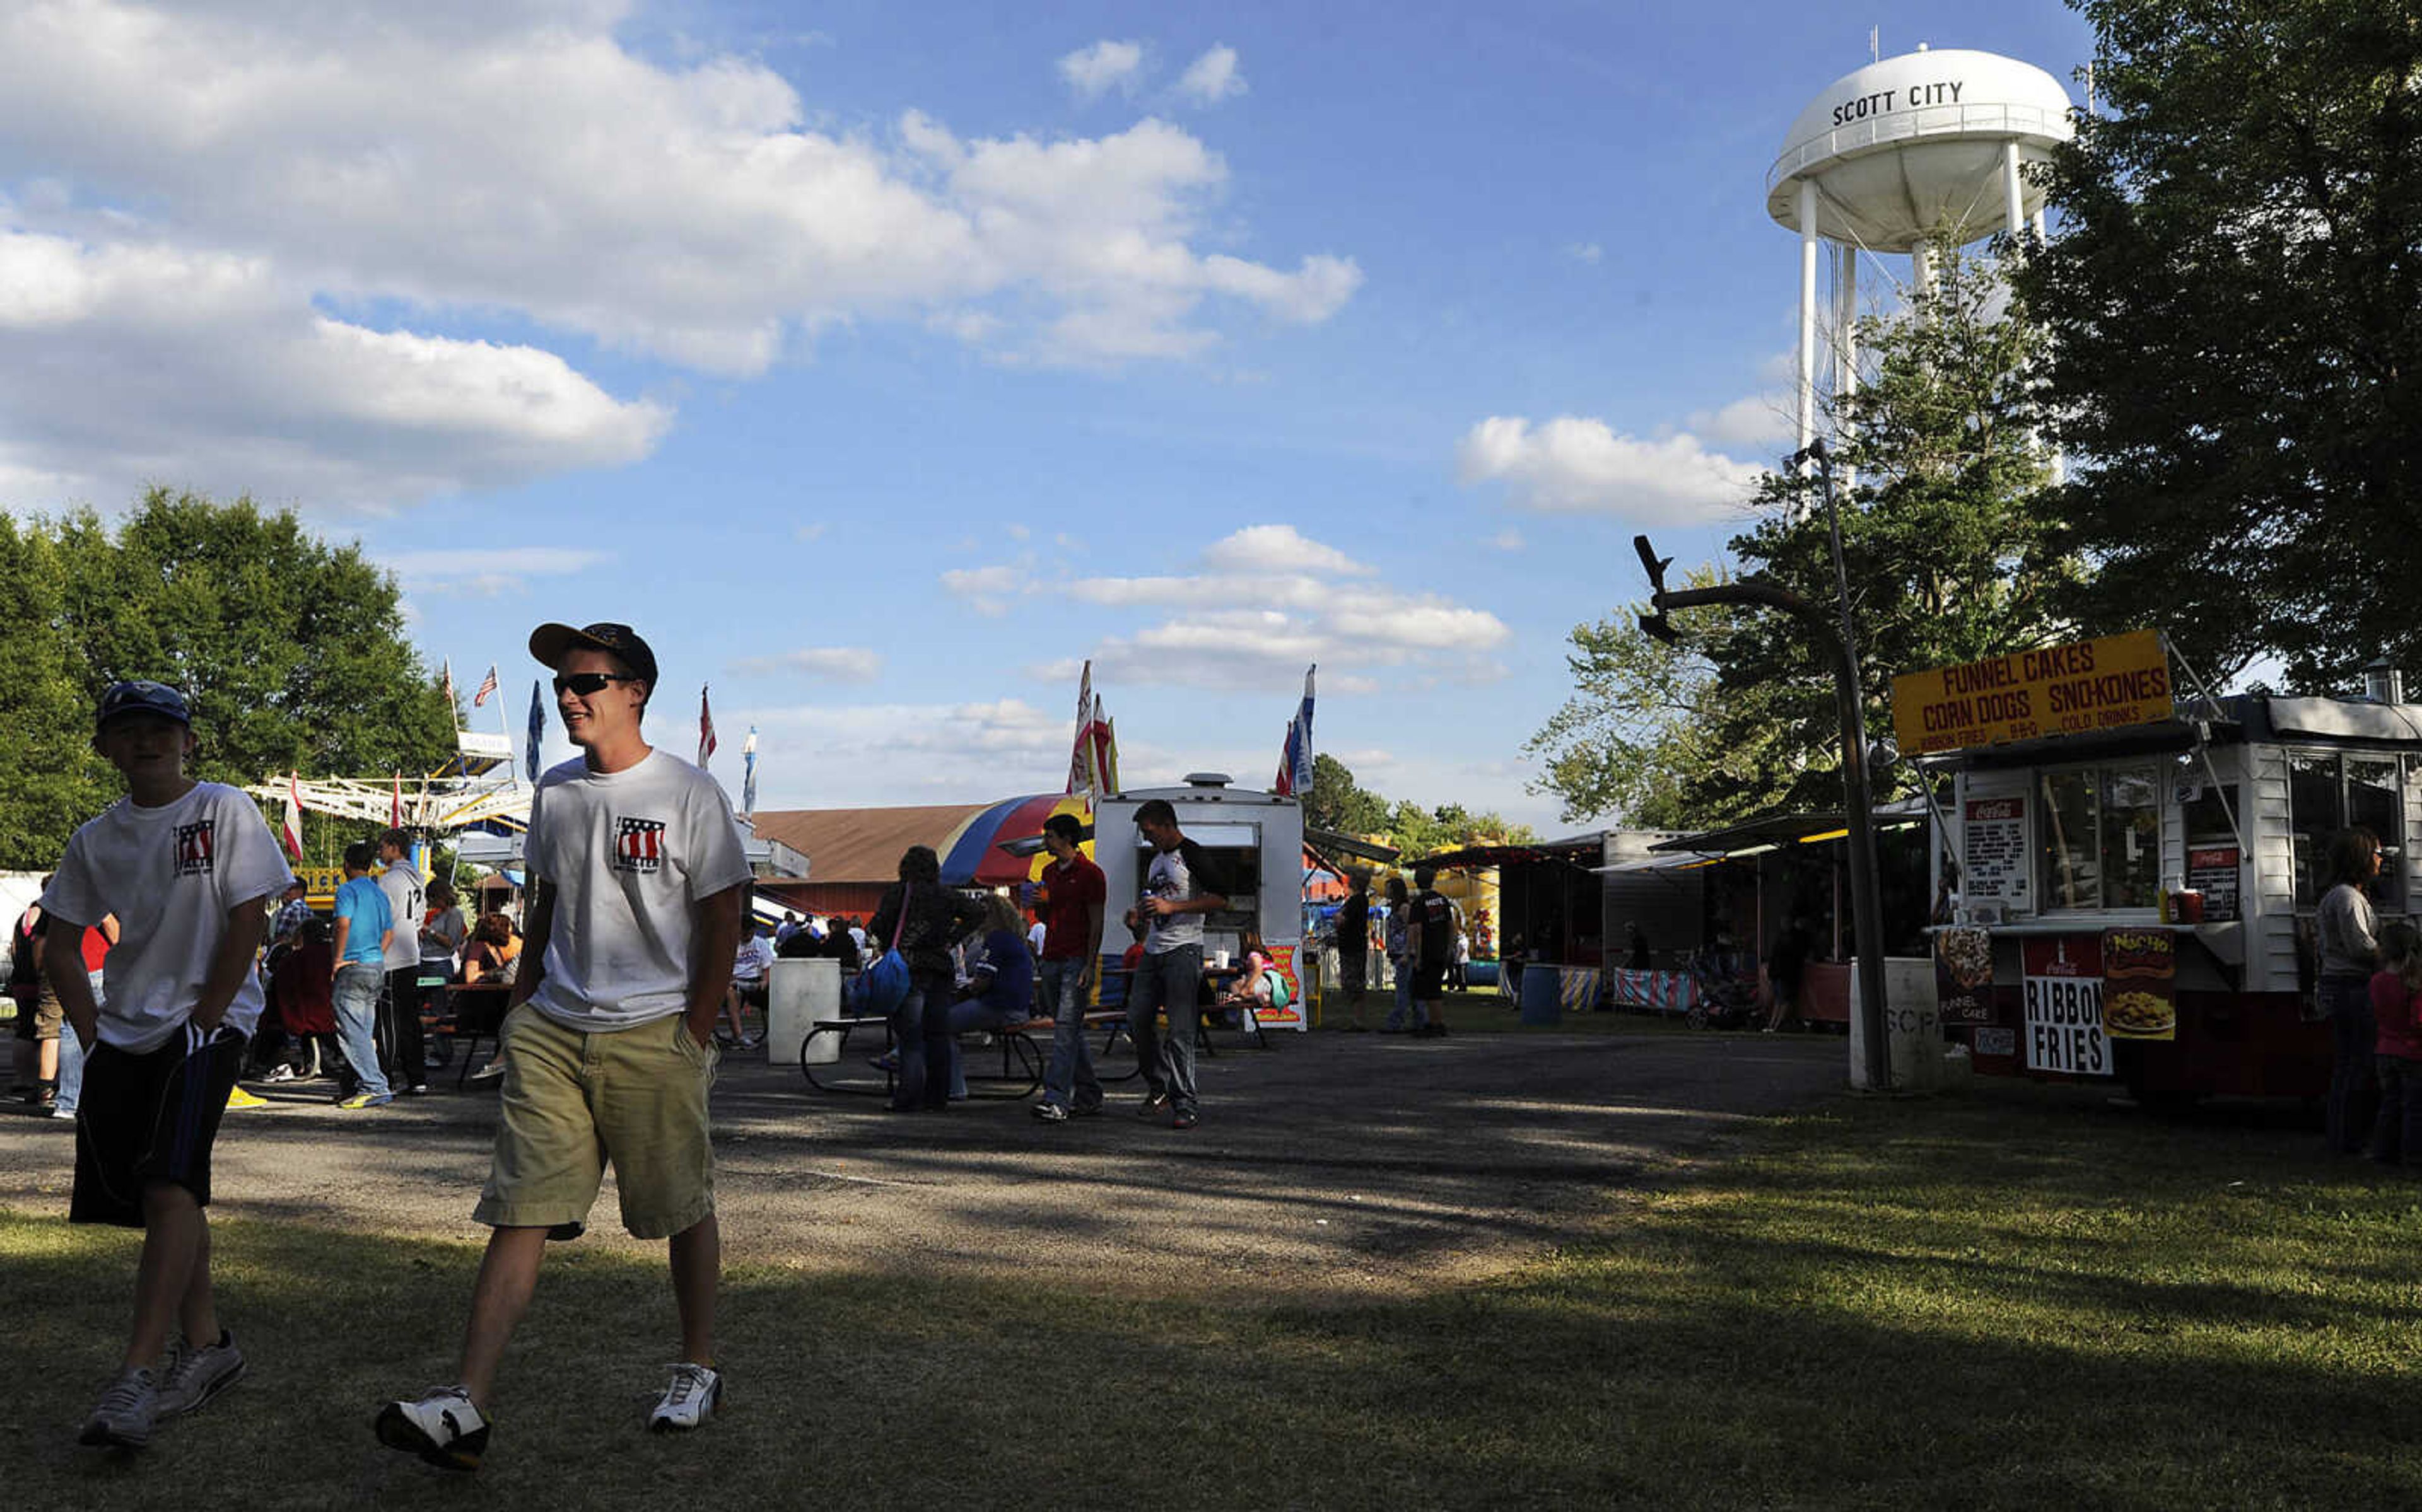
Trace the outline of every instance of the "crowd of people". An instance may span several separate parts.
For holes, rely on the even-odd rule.
[[[658,674],[652,650],[627,625],[541,626],[529,648],[554,673],[558,712],[578,755],[540,778],[529,808],[524,917],[466,913],[448,879],[424,879],[401,829],[350,845],[328,912],[316,912],[248,795],[187,774],[197,741],[184,696],[155,681],[113,683],[95,709],[94,747],[123,777],[126,796],[77,830],[38,902],[16,922],[10,990],[21,996],[20,1093],[77,1119],[70,1221],[137,1227],[144,1236],[123,1358],[79,1434],[82,1443],[131,1451],[242,1379],[247,1362],[218,1311],[208,1222],[214,1137],[244,1076],[278,1083],[329,1077],[338,1108],[369,1111],[428,1089],[422,1016],[431,990],[502,990],[492,1074],[502,1083],[491,1170],[472,1215],[489,1228],[453,1380],[386,1403],[375,1414],[379,1442],[451,1470],[476,1469],[491,1437],[489,1405],[499,1363],[534,1291],[547,1243],[581,1233],[610,1164],[628,1232],[666,1242],[682,1350],[647,1426],[680,1432],[704,1424],[723,1396],[713,1335],[721,1256],[706,1105],[724,1045],[755,1043],[746,1025],[780,958],[829,956],[864,979],[895,952],[908,980],[890,1014],[897,1051],[893,1110],[941,1110],[965,1090],[958,1037],[1052,1018],[1053,1046],[1036,1116],[1057,1123],[1104,1111],[1085,1035],[1111,905],[1073,816],[1053,817],[1034,928],[1010,899],[943,886],[934,850],[912,847],[872,918],[747,923],[750,877],[727,798],[699,768],[650,747],[640,725]],[[1294,989],[1272,951],[1248,933],[1242,967],[1205,997],[1204,924],[1227,905],[1225,878],[1164,802],[1145,803],[1136,820],[1150,847],[1138,898],[1119,915],[1132,942],[1118,963],[1144,1088],[1137,1112],[1186,1130],[1202,1117],[1193,1052],[1202,1012],[1285,1007]],[[1441,990],[1455,958],[1454,912],[1423,871],[1404,901],[1399,1021],[1413,1032],[1442,1034]],[[1354,952],[1345,989],[1358,1019],[1365,972]]]

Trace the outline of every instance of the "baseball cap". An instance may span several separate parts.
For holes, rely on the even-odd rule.
[[[115,682],[103,693],[98,707],[95,724],[96,734],[117,717],[136,712],[149,712],[191,727],[191,717],[186,699],[175,690],[157,681],[132,679]]]
[[[594,623],[580,629],[551,622],[533,631],[527,646],[532,656],[550,669],[559,670],[566,656],[574,649],[585,648],[606,651],[620,660],[653,691],[657,681],[657,663],[650,646],[628,625],[610,622]]]

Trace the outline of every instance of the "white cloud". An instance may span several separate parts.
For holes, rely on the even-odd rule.
[[[1114,88],[1132,96],[1143,63],[1143,48],[1139,42],[1103,39],[1059,58],[1058,72],[1080,101],[1091,102]]]
[[[1155,684],[1248,689],[1284,685],[1309,663],[1319,662],[1322,688],[1334,693],[1372,692],[1386,682],[1486,679],[1502,674],[1493,656],[1512,636],[1497,616],[1434,594],[1404,591],[1374,580],[1373,569],[1283,524],[1245,527],[1204,550],[1196,571],[1169,575],[1081,578],[1053,587],[1080,601],[1166,616],[1102,641],[1093,652],[1097,678]]]
[[[941,584],[950,593],[967,601],[977,613],[992,617],[1007,613],[1010,598],[1031,587],[1030,573],[1026,566],[994,565],[982,568],[951,569],[940,574]]]
[[[827,522],[813,522],[795,527],[794,534],[796,540],[803,542],[813,542],[824,537],[830,527]]]
[[[1599,263],[1603,256],[1603,249],[1600,243],[1593,242],[1577,242],[1566,245],[1565,249],[1565,255],[1575,260],[1584,264],[1593,265]]]
[[[75,496],[95,504],[127,503],[146,481],[167,480],[213,493],[379,511],[434,493],[511,484],[564,469],[621,465],[647,456],[668,428],[671,413],[652,400],[618,401],[553,353],[531,347],[377,331],[313,311],[307,293],[267,259],[130,241],[106,245],[0,227],[0,479],[27,489],[4,502]]]
[[[494,597],[525,589],[529,577],[574,574],[612,559],[611,553],[594,550],[542,546],[428,550],[381,551],[374,553],[376,564],[394,572],[405,592],[430,595]]]
[[[1248,85],[1237,70],[1238,55],[1235,49],[1218,43],[1197,57],[1185,70],[1177,82],[1176,88],[1181,97],[1195,104],[1207,105],[1247,92]]]
[[[1687,429],[1717,445],[1766,450],[1789,447],[1796,429],[1796,419],[1789,411],[1786,395],[1780,393],[1768,393],[1744,397],[1714,410],[1694,411],[1687,419]]]
[[[840,806],[981,801],[1059,785],[1066,771],[1071,725],[1063,715],[1047,715],[1020,699],[950,704],[818,705],[743,709],[737,715],[760,727],[761,808]]]
[[[815,680],[861,683],[873,681],[882,672],[881,654],[865,647],[805,647],[732,662],[732,671],[757,674],[792,673]]]
[[[1184,129],[1155,119],[1091,139],[965,138],[914,109],[882,127],[832,128],[785,78],[751,57],[717,54],[669,63],[627,49],[615,34],[628,8],[612,0],[266,7],[254,0],[53,0],[0,8],[0,151],[21,197],[0,201],[0,233],[20,239],[0,287],[0,366],[60,393],[29,410],[1,398],[0,483],[59,489],[117,487],[123,476],[157,475],[374,504],[644,456],[671,418],[654,402],[615,400],[548,351],[416,334],[450,318],[509,316],[523,329],[594,342],[715,374],[755,376],[840,321],[900,319],[1012,361],[1097,364],[1189,356],[1214,347],[1234,312],[1297,323],[1325,320],[1360,287],[1360,268],[1337,255],[1298,256],[1291,266],[1197,249],[1229,178],[1225,161]]]
[[[1687,523],[1707,521],[1748,500],[1761,469],[1706,449],[1694,435],[1680,433],[1654,441],[1617,434],[1600,420],[1562,415],[1534,429],[1525,418],[1500,416],[1480,421],[1464,438],[1457,457],[1464,482],[1504,481],[1515,503],[1538,511],[1604,513],[1642,523]]]

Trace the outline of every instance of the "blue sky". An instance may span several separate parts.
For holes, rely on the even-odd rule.
[[[1642,591],[1630,534],[1697,561],[1737,528],[1743,480],[1783,450],[1797,244],[1764,214],[1764,174],[1798,110],[1881,42],[2005,52],[2067,80],[2091,51],[2088,30],[2052,0],[1841,10],[1800,6],[926,7],[523,0],[338,3],[34,1],[0,13],[0,504],[22,513],[126,503],[147,480],[289,506],[398,569],[414,640],[468,687],[495,662],[517,733],[536,670],[523,642],[538,620],[626,619],[653,641],[666,673],[651,733],[688,753],[700,684],[712,684],[725,781],[737,791],[742,732],[761,725],[761,808],[982,800],[1056,787],[1066,759],[1077,665],[1093,657],[1131,782],[1211,768],[1266,782],[1309,661],[1322,663],[1317,743],[1390,796],[1467,803],[1560,829],[1518,749],[1566,696],[1564,635]]]

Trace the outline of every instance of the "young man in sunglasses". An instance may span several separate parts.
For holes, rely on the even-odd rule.
[[[546,1239],[578,1234],[612,1161],[625,1228],[636,1238],[668,1239],[683,1357],[648,1423],[657,1432],[697,1427],[719,1404],[723,1381],[714,1364],[713,1324],[720,1260],[706,1105],[719,1054],[711,1038],[735,957],[747,867],[729,800],[706,772],[645,742],[639,726],[658,673],[653,651],[628,626],[603,622],[581,629],[548,623],[531,634],[531,655],[556,671],[557,709],[579,756],[544,773],[533,797],[525,857],[533,890],[523,953],[501,1033],[506,1070],[491,1175],[474,1216],[494,1230],[475,1287],[457,1385],[385,1405],[375,1423],[380,1441],[449,1469],[475,1470],[487,1444],[490,1392],[505,1345],[531,1298]]]

